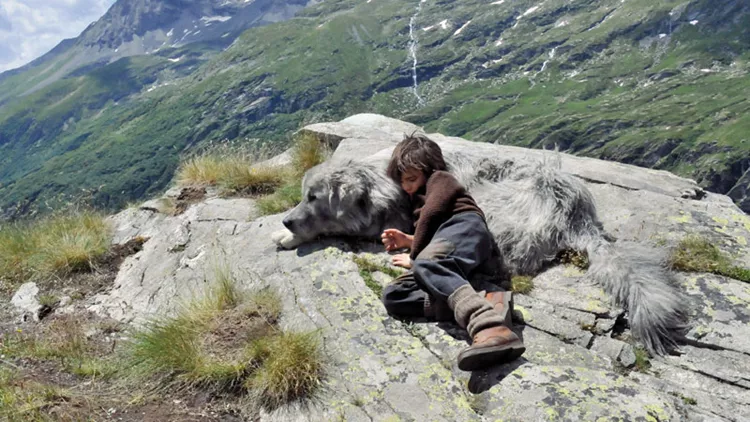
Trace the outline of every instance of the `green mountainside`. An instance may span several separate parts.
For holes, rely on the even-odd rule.
[[[171,179],[182,152],[211,141],[258,139],[281,147],[287,143],[291,133],[305,123],[338,119],[359,112],[381,113],[423,125],[425,129],[482,141],[561,150],[672,171],[694,179],[710,190],[722,193],[739,192],[734,199],[748,212],[750,205],[741,178],[750,166],[750,4],[740,0],[533,0],[461,1],[327,0],[299,11],[295,19],[246,30],[229,48],[183,72],[185,63],[172,61],[183,53],[133,56],[56,82],[30,94],[20,96],[22,82],[37,77],[38,68],[0,80],[3,91],[12,79],[15,96],[0,96],[0,206],[8,216],[27,212],[34,204],[58,195],[78,195],[82,189],[92,190],[96,205],[113,208],[162,190]]]

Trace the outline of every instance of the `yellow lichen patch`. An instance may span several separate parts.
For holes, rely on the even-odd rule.
[[[528,322],[533,320],[533,318],[531,314],[527,309],[522,306],[515,304],[513,308],[515,310],[521,313],[523,317],[523,320]]]
[[[679,223],[686,223],[690,222],[691,218],[689,214],[683,214],[685,215],[677,216],[668,216],[669,220]]]
[[[577,277],[582,276],[586,273],[579,268],[573,265],[566,265],[564,271],[563,270],[563,275],[567,277]]]
[[[720,225],[725,226],[729,224],[729,220],[725,218],[715,217],[711,218]]]
[[[668,412],[662,407],[658,405],[646,405],[645,409],[647,413],[646,417],[647,421],[665,421],[670,420],[670,416]]]
[[[748,243],[747,239],[743,236],[738,236],[737,239],[737,243],[742,246],[747,246],[748,244]]]
[[[750,231],[750,217],[746,215],[740,214],[733,214],[732,217],[732,221],[737,222],[743,224],[746,230]]]

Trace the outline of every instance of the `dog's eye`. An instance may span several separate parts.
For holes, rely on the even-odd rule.
[[[313,194],[308,194],[308,197],[307,198],[309,202],[311,202],[315,200],[316,198],[317,197]]]

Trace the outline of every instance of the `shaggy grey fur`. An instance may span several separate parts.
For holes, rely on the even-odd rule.
[[[556,164],[519,165],[496,183],[483,181],[475,184],[473,191],[479,205],[486,213],[490,230],[494,234],[506,265],[515,274],[535,274],[562,250],[569,249],[588,252],[590,264],[586,276],[604,288],[616,304],[628,310],[628,317],[632,333],[652,353],[663,354],[676,346],[675,340],[681,337],[684,331],[686,299],[676,288],[672,275],[665,266],[665,253],[646,245],[629,242],[612,242],[608,240],[598,219],[592,195],[580,180],[556,169]]]
[[[343,235],[377,239],[385,228],[397,228],[406,232],[412,231],[412,220],[408,196],[381,171],[369,164],[346,161],[339,165],[321,164],[309,170],[303,178],[302,188],[303,200],[284,217],[283,223],[290,233],[278,233],[274,235],[274,241],[282,246],[289,248],[321,236]]]
[[[671,274],[663,264],[664,254],[645,245],[623,242],[611,242],[606,236],[598,219],[593,197],[582,181],[559,170],[559,163],[521,164],[506,160],[481,159],[477,162],[456,152],[446,152],[445,157],[451,170],[470,191],[487,216],[488,225],[502,253],[503,266],[518,274],[535,274],[565,249],[587,251],[591,263],[586,277],[601,285],[617,305],[627,309],[632,332],[651,353],[663,354],[676,345],[675,340],[683,334],[686,300],[674,287]],[[383,229],[393,227],[409,233],[412,228],[408,198],[399,187],[384,174],[384,168],[352,161],[334,165],[322,165],[310,170],[303,181],[303,202],[291,211],[283,221],[288,230],[275,233],[274,239],[279,245],[290,248],[321,235],[350,235],[377,239]]]

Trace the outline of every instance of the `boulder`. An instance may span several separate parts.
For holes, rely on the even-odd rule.
[[[174,216],[131,208],[110,218],[118,244],[136,236],[150,237],[143,250],[125,259],[111,290],[95,296],[89,310],[137,325],[152,317],[171,314],[189,299],[203,295],[216,274],[217,265],[228,265],[242,288],[275,287],[281,294],[284,306],[281,327],[299,330],[320,330],[329,368],[322,393],[314,403],[259,415],[262,421],[288,420],[290,410],[297,420],[446,420],[450,421],[513,420],[750,420],[750,290],[746,283],[710,274],[678,274],[678,283],[691,302],[688,339],[677,356],[650,357],[650,368],[633,370],[637,345],[630,340],[622,309],[615,308],[601,288],[588,282],[582,270],[564,265],[552,266],[533,278],[534,288],[528,295],[516,295],[516,327],[528,349],[518,361],[470,374],[457,369],[455,357],[467,345],[465,333],[455,324],[420,323],[408,324],[391,318],[361,276],[353,258],[366,252],[382,263],[389,259],[378,243],[328,237],[292,250],[278,250],[270,236],[281,227],[282,214],[259,217],[252,199],[224,199],[213,196],[191,206],[185,213]],[[688,233],[702,233],[745,266],[749,261],[750,218],[722,195],[703,195],[695,182],[664,172],[553,152],[478,143],[431,134],[448,153],[459,149],[476,158],[495,157],[512,160],[544,160],[582,178],[594,196],[605,230],[618,239],[649,243],[667,250]],[[357,115],[340,122],[312,125],[304,129],[338,141],[332,160],[371,158],[387,160],[394,145],[411,125],[372,115]],[[388,283],[390,277],[376,272],[373,277],[380,284]]]

